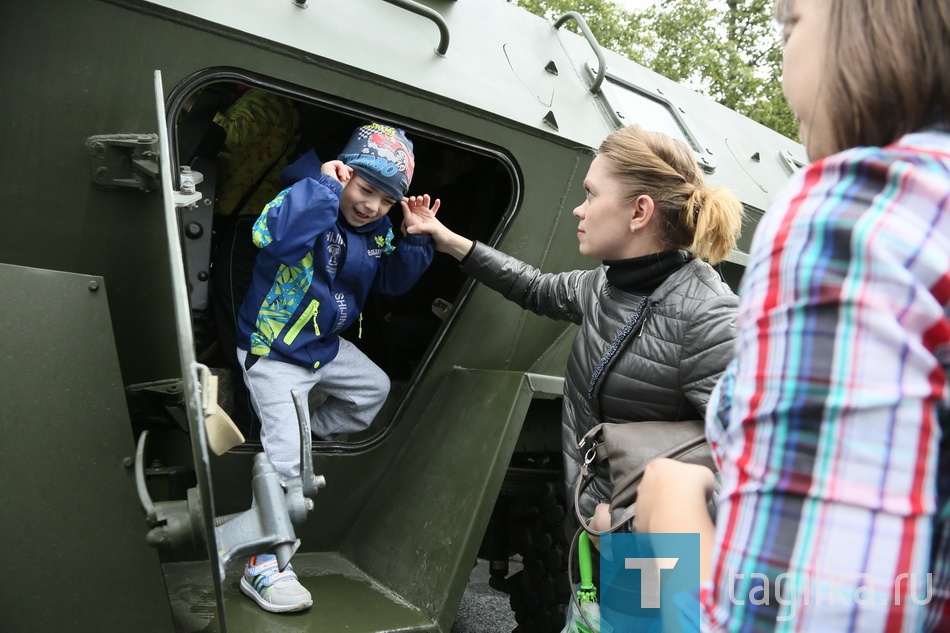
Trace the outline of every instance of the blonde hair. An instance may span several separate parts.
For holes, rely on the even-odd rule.
[[[648,131],[635,124],[614,131],[603,141],[597,153],[607,161],[609,172],[620,182],[630,202],[642,194],[653,198],[657,224],[657,237],[665,247],[683,249],[713,264],[724,260],[735,246],[742,229],[743,209],[738,199],[727,189],[706,187],[700,167],[691,149],[684,143],[661,133]]]
[[[950,83],[947,79],[947,70],[950,66],[950,4],[945,0],[823,0],[830,3],[830,18],[828,29],[827,73],[823,80],[832,128],[831,151],[838,152],[855,146],[884,146],[909,133],[950,117]],[[775,18],[781,25],[795,19],[795,0],[777,0],[775,7]]]

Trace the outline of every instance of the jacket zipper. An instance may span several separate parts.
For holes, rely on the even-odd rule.
[[[641,338],[650,313],[655,304],[656,303],[651,303],[646,306],[646,308],[640,320],[637,336],[637,338]]]
[[[320,331],[317,322],[318,309],[320,304],[318,300],[313,299],[309,305],[284,337],[283,342],[288,345],[291,345],[302,330],[306,326],[308,322],[312,320],[316,336],[320,336]]]

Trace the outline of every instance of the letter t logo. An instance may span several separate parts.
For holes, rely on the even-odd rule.
[[[624,558],[624,569],[639,569],[641,573],[641,608],[651,608],[656,609],[660,608],[661,570],[672,570],[680,558]]]

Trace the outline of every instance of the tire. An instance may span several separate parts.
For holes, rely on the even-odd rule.
[[[525,527],[516,548],[523,561],[523,570],[510,577],[510,605],[518,625],[516,632],[521,633],[558,633],[564,628],[567,606],[570,596],[567,569],[568,545],[562,525],[566,513],[561,483],[545,483],[540,495],[532,499],[534,520]]]

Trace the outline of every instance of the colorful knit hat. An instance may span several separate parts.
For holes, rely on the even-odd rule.
[[[371,123],[356,129],[344,148],[338,159],[354,169],[355,173],[371,184],[391,196],[397,201],[401,200],[408,191],[414,168],[413,144],[405,135],[403,130],[376,123]]]

